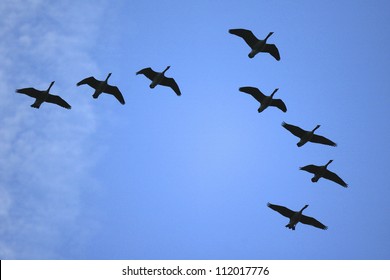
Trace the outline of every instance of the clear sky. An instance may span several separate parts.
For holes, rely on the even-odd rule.
[[[388,1],[208,1],[95,1],[2,0],[0,6],[0,176],[0,259],[390,259],[390,186],[388,178],[390,153],[389,114],[390,96],[390,5]],[[279,48],[281,60],[277,61],[268,54],[259,54],[253,59],[248,58],[249,48],[241,38],[227,33],[230,28],[248,28],[259,38],[263,38],[271,31],[275,32],[268,40]],[[309,203],[303,214],[314,217],[330,228],[326,231],[299,223],[295,232],[284,227],[289,220],[266,206],[267,202],[298,210]],[[27,87],[45,89],[55,80],[51,92],[59,95],[72,105],[71,111],[45,102],[38,110],[30,107],[34,100],[27,96],[15,93],[15,89]],[[76,83],[89,76],[102,80],[112,71],[109,83],[119,87],[127,103],[122,105],[110,95],[102,95],[96,100],[91,97],[93,91],[88,85],[76,87]],[[300,148],[295,145],[299,140],[280,125],[284,121],[311,131],[317,124],[322,125],[316,132],[336,142],[337,147],[309,143]],[[286,114],[272,107],[259,114],[257,100],[237,90],[243,86],[255,86],[268,95],[278,87],[275,97],[283,99],[288,109]],[[310,164],[322,165],[331,159],[335,160],[329,167],[350,185],[347,189],[325,179],[313,184],[309,173],[298,168]],[[180,98],[168,87],[149,88],[150,80],[136,72],[146,66],[160,72],[169,66],[166,76],[175,78],[182,92]]]

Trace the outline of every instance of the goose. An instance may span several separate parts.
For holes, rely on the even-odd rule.
[[[310,142],[322,144],[336,147],[338,145],[337,144],[330,140],[322,136],[313,133],[321,126],[317,125],[313,130],[309,131],[304,130],[299,127],[283,122],[282,125],[285,128],[289,131],[294,135],[300,138],[300,140],[297,144],[298,148],[304,145],[305,143]]]
[[[296,226],[298,222],[316,227],[325,230],[329,228],[314,218],[312,217],[306,216],[302,214],[303,210],[307,208],[310,205],[306,205],[299,211],[293,211],[283,206],[276,205],[269,203],[268,202],[267,206],[275,211],[279,212],[282,215],[290,219],[288,224],[284,227],[286,227],[290,229],[295,230],[295,226]]]
[[[249,58],[252,58],[257,54],[261,52],[266,52],[270,54],[278,61],[280,60],[280,56],[279,52],[277,48],[274,44],[268,44],[266,43],[268,39],[273,33],[274,32],[269,32],[269,33],[264,40],[259,40],[250,30],[242,29],[231,29],[230,28],[229,33],[240,37],[244,39],[251,49],[251,51],[248,55]]]
[[[95,89],[95,93],[91,96],[96,99],[97,98],[98,98],[100,94],[104,92],[105,93],[112,94],[122,105],[126,104],[123,96],[118,87],[109,85],[108,80],[112,73],[109,73],[107,77],[104,81],[100,81],[91,76],[91,77],[86,78],[77,83],[77,86],[84,85],[82,84],[87,84],[91,87]]]
[[[178,95],[176,96],[180,96],[181,94],[180,90],[177,84],[173,78],[169,78],[165,77],[165,73],[170,67],[171,66],[167,66],[163,72],[156,72],[149,67],[140,70],[140,71],[136,72],[136,75],[141,74],[145,75],[146,77],[152,81],[150,85],[150,89],[151,87],[152,89],[158,85],[166,86],[171,87],[173,91]]]
[[[241,87],[238,89],[242,92],[244,92],[249,94],[255,98],[261,104],[258,110],[259,113],[265,110],[267,107],[272,106],[276,107],[283,111],[283,112],[287,112],[287,109],[285,103],[280,99],[273,99],[274,94],[280,89],[276,88],[269,97],[267,96],[262,93],[259,89],[255,87],[251,87],[247,86],[248,87]]]
[[[329,160],[327,164],[320,166],[315,165],[311,164],[303,167],[300,167],[300,170],[303,170],[314,174],[314,176],[311,180],[312,182],[316,182],[322,177],[326,179],[330,180],[346,188],[348,187],[347,183],[344,182],[338,175],[333,172],[329,171],[327,168],[330,163],[334,161],[333,160]]]
[[[62,107],[67,109],[71,109],[71,106],[64,100],[60,97],[56,95],[50,94],[49,92],[55,81],[52,81],[50,85],[47,90],[43,90],[43,91],[32,88],[33,87],[27,88],[17,89],[16,92],[19,93],[25,94],[36,99],[34,103],[31,106],[31,107],[39,109],[42,103],[45,102],[56,104]]]

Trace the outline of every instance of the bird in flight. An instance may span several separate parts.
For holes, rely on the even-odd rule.
[[[323,224],[314,218],[312,217],[306,216],[302,214],[303,210],[307,208],[310,205],[306,205],[299,211],[293,211],[289,209],[286,207],[268,203],[267,206],[273,210],[288,218],[289,218],[289,222],[285,227],[289,228],[290,229],[295,230],[296,225],[300,222],[304,224],[310,225],[321,229],[326,230],[328,227]]]
[[[98,98],[101,93],[105,93],[113,95],[122,105],[126,104],[123,96],[118,87],[114,86],[108,84],[108,80],[112,73],[109,73],[106,79],[103,81],[98,80],[93,77],[92,76],[84,79],[77,83],[77,87],[81,85],[86,84],[95,89],[95,93],[91,96],[96,99],[97,98]]]
[[[252,31],[244,29],[231,29],[230,28],[229,33],[241,37],[247,44],[251,49],[251,51],[248,55],[249,58],[253,58],[256,55],[261,52],[265,52],[271,54],[278,62],[280,59],[280,55],[278,49],[275,45],[276,44],[268,44],[267,41],[269,37],[273,34],[273,32],[269,32],[269,33],[264,40],[259,40],[252,32]]]
[[[173,78],[166,78],[165,73],[170,67],[171,66],[167,66],[163,72],[156,72],[149,67],[142,69],[137,72],[136,71],[136,75],[142,74],[152,81],[150,85],[150,88],[154,88],[158,85],[167,86],[171,88],[176,94],[177,96],[181,96],[181,92],[176,82]]]
[[[19,89],[16,90],[17,93],[25,94],[31,97],[35,98],[35,102],[31,105],[31,107],[39,109],[42,103],[46,102],[58,105],[62,107],[67,109],[71,109],[71,106],[63,99],[60,96],[51,94],[49,92],[55,81],[52,81],[50,85],[47,90],[38,90],[32,87]]]

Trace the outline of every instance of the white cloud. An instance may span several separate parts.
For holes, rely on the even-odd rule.
[[[95,1],[70,4],[68,1],[22,1],[8,0],[1,3],[0,12],[3,16],[0,20],[0,59],[3,65],[0,70],[0,93],[2,100],[0,107],[0,259],[64,258],[59,250],[66,234],[74,227],[83,223],[80,202],[81,192],[95,182],[90,178],[89,171],[96,161],[92,148],[88,142],[97,129],[96,115],[88,100],[77,96],[75,84],[85,72],[98,72],[97,67],[88,53],[95,40],[100,15],[104,8]],[[56,81],[50,92],[60,95],[73,106],[70,111],[45,102],[38,111],[30,107],[34,100],[27,96],[15,93],[15,89],[23,87],[47,88],[52,80]]]

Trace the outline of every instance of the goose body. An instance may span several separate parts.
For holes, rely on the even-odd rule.
[[[311,173],[315,175],[312,177],[311,181],[313,182],[317,182],[321,177],[332,181],[346,188],[348,187],[347,183],[344,182],[338,175],[331,171],[327,169],[328,165],[334,160],[329,160],[327,164],[321,166],[313,165],[313,164],[302,167],[300,167],[300,170],[303,170]]]
[[[293,211],[289,209],[286,207],[268,203],[267,206],[273,210],[288,218],[289,218],[289,222],[285,227],[289,228],[290,229],[295,230],[296,225],[300,222],[304,224],[310,225],[321,229],[326,230],[328,226],[326,226],[314,218],[312,217],[306,216],[302,214],[303,210],[307,208],[310,205],[306,205],[299,211]]]
[[[151,80],[150,88],[152,88],[152,89],[158,85],[167,86],[171,88],[176,94],[177,96],[181,96],[181,92],[177,84],[173,78],[169,78],[165,76],[165,72],[171,67],[167,66],[163,72],[156,72],[149,67],[142,69],[137,72],[136,71],[136,75],[142,74],[146,76],[147,78]]]
[[[278,61],[280,60],[280,56],[279,52],[277,48],[274,44],[268,44],[267,41],[269,37],[273,34],[273,32],[269,32],[269,33],[264,40],[259,40],[250,30],[242,29],[231,29],[230,28],[229,33],[241,37],[247,44],[251,49],[251,51],[248,55],[249,58],[253,58],[256,55],[261,52],[265,52],[270,54]]]
[[[27,88],[17,89],[16,92],[19,93],[25,94],[31,97],[35,98],[35,102],[31,105],[31,107],[39,109],[42,103],[46,102],[55,104],[67,109],[71,109],[71,106],[64,100],[60,97],[56,95],[50,94],[49,92],[51,88],[55,82],[53,80],[47,90],[37,90],[34,88]]]
[[[309,131],[304,130],[297,126],[295,126],[284,122],[283,121],[282,126],[289,131],[294,135],[299,138],[300,138],[299,142],[297,144],[298,148],[309,142],[317,143],[327,145],[333,146],[337,146],[337,144],[325,137],[318,135],[314,133],[320,126],[321,125],[317,125],[313,130]]]
[[[109,85],[108,80],[112,73],[109,73],[106,79],[103,81],[98,80],[91,76],[91,77],[86,78],[81,81],[77,83],[77,86],[84,85],[82,84],[87,84],[91,87],[95,89],[94,93],[92,94],[93,98],[97,99],[101,93],[107,93],[113,95],[122,105],[126,104],[123,96],[118,87]]]
[[[263,111],[270,106],[273,106],[278,108],[284,112],[288,112],[285,103],[280,99],[273,99],[274,94],[278,91],[277,87],[270,96],[267,96],[262,93],[258,88],[252,87],[241,87],[238,89],[242,92],[248,93],[249,94],[253,97],[260,103],[260,108],[259,106],[258,111],[259,113]]]

